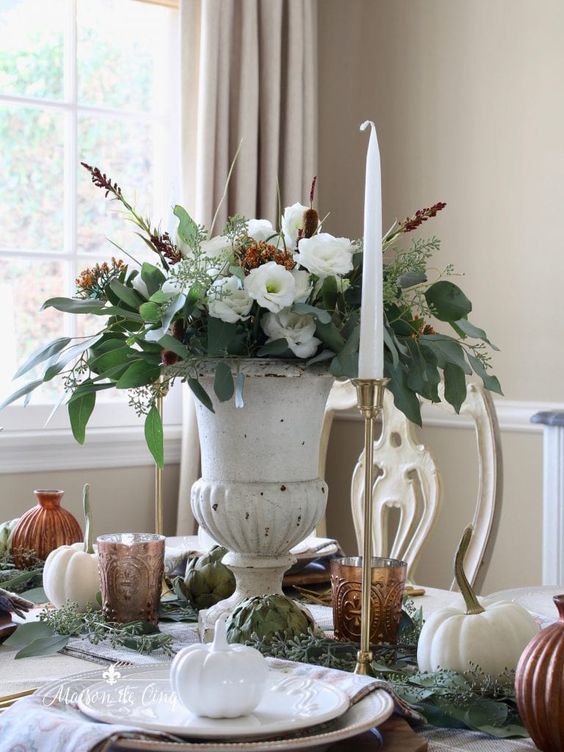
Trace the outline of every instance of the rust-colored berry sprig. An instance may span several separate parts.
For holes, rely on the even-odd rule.
[[[106,199],[110,194],[122,204],[129,214],[129,218],[146,234],[146,241],[159,256],[165,270],[181,261],[183,257],[179,249],[172,240],[168,232],[160,233],[155,229],[151,228],[149,221],[142,218],[126,200],[119,185],[97,167],[81,162],[82,166],[90,173],[93,184],[104,190]]]

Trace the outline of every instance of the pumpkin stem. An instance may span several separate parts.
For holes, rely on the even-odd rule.
[[[480,604],[468,580],[464,571],[464,559],[468,549],[473,532],[473,528],[470,524],[464,531],[456,553],[454,566],[455,578],[456,582],[465,601],[467,615],[473,615],[481,613],[485,610]]]
[[[83,507],[85,522],[84,548],[84,552],[88,554],[93,554],[94,550],[92,540],[92,523],[89,499],[89,485],[87,482],[83,488]]]

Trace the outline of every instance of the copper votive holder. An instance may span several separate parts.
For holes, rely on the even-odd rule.
[[[103,534],[97,538],[103,614],[108,621],[123,623],[135,621],[145,621],[157,625],[164,565],[165,536],[157,534],[138,533]]]
[[[370,644],[395,644],[397,637],[401,615],[402,601],[406,580],[407,566],[406,562],[391,558],[372,557],[371,573]],[[361,612],[362,596],[362,557],[347,557],[330,560],[333,611],[335,638],[355,642],[360,642],[362,618]]]

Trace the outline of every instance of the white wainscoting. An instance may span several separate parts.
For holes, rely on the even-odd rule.
[[[560,403],[496,400],[495,405],[501,431],[524,433],[542,433],[543,426],[530,423],[531,416],[541,411],[564,410],[564,404]],[[473,422],[468,418],[458,415],[448,406],[422,404],[422,410],[423,426],[457,428],[473,428]],[[362,417],[356,408],[335,414],[337,419],[360,421]]]

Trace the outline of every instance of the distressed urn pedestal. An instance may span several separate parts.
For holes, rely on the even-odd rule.
[[[319,477],[320,436],[326,401],[334,378],[320,368],[305,369],[293,363],[273,360],[242,361],[240,368],[245,375],[244,392],[244,407],[236,407],[234,401],[219,402],[213,392],[213,364],[201,371],[200,380],[212,399],[215,413],[196,401],[202,460],[202,477],[192,486],[191,505],[196,520],[217,541],[229,550],[223,562],[233,570],[237,585],[235,594],[200,614],[200,633],[208,639],[216,620],[246,598],[257,595],[281,593],[283,573],[295,562],[289,550],[314,530],[325,509],[327,497],[327,486]]]

